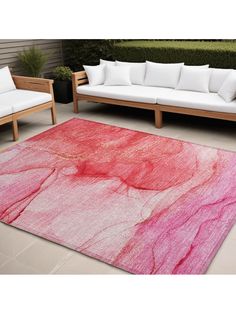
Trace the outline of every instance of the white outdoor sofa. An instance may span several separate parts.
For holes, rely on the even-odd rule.
[[[188,115],[200,116],[225,120],[236,121],[236,99],[230,102],[227,102],[215,92],[209,92],[205,93],[201,92],[185,90],[179,90],[172,88],[147,86],[143,85],[117,86],[108,86],[104,85],[90,86],[88,83],[88,78],[85,71],[73,73],[72,79],[73,85],[74,112],[78,114],[78,101],[83,100],[100,103],[134,107],[152,110],[155,112],[155,124],[157,128],[162,128],[162,113],[167,112],[178,113]]]
[[[54,98],[52,85],[54,80],[19,76],[12,76],[13,82],[10,82],[10,88],[9,85],[9,77],[10,73],[7,67],[0,70],[6,72],[1,78],[1,82],[5,82],[7,87],[5,91],[1,91],[1,85],[0,88],[0,125],[11,122],[13,129],[13,139],[17,140],[19,136],[18,129],[18,119],[30,114],[36,112],[47,109],[51,110],[52,123],[56,125],[56,114]]]

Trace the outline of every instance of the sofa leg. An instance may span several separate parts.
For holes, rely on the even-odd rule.
[[[13,120],[12,123],[13,138],[14,141],[17,141],[19,137],[18,127],[18,123],[17,120]]]
[[[78,113],[79,111],[78,103],[78,99],[74,96],[73,100],[74,112],[74,113]]]
[[[162,111],[158,109],[156,109],[155,112],[155,124],[156,128],[162,128],[162,122],[163,118]]]
[[[51,113],[52,123],[54,126],[57,122],[56,115],[56,109],[54,101],[51,108]]]

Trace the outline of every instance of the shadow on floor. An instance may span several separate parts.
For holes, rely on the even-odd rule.
[[[192,116],[185,115],[173,113],[163,113],[163,127],[167,126],[180,127],[187,130],[204,131],[208,132],[209,131],[220,134],[224,133],[228,137],[229,135],[232,139],[236,140],[236,122],[214,119]],[[136,120],[141,122],[143,121],[152,124],[154,123],[154,112],[149,110],[145,110],[136,108],[117,106],[113,105],[99,104],[95,104],[89,107],[83,104],[80,109],[81,112],[89,112],[94,115],[101,116],[107,115],[111,118],[124,118],[127,120],[131,119],[132,121],[135,117]]]

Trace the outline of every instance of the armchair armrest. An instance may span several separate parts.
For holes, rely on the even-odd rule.
[[[32,77],[18,76],[12,75],[13,80],[16,86],[16,88],[21,89],[36,91],[49,93],[53,95],[53,90],[52,86],[54,81],[50,79],[36,78]]]

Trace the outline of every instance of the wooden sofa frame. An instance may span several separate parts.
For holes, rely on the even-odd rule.
[[[74,113],[78,113],[79,111],[78,101],[83,100],[94,102],[116,105],[132,107],[140,108],[149,110],[153,110],[155,113],[155,125],[157,128],[161,128],[163,123],[163,112],[168,112],[196,116],[226,120],[231,121],[236,121],[236,113],[227,113],[195,109],[181,107],[166,105],[154,104],[138,102],[121,100],[110,98],[100,97],[77,93],[77,88],[79,85],[83,85],[88,83],[88,79],[85,71],[80,71],[72,74],[73,94]]]
[[[53,80],[47,79],[27,77],[21,76],[17,76],[13,75],[12,77],[14,82],[17,89],[21,89],[41,92],[50,93],[52,97],[52,100],[48,102],[29,108],[9,115],[0,118],[0,125],[11,122],[12,123],[13,137],[14,141],[18,140],[19,136],[18,125],[18,119],[24,116],[47,109],[51,109],[51,114],[52,124],[56,124],[56,111],[53,90]]]

